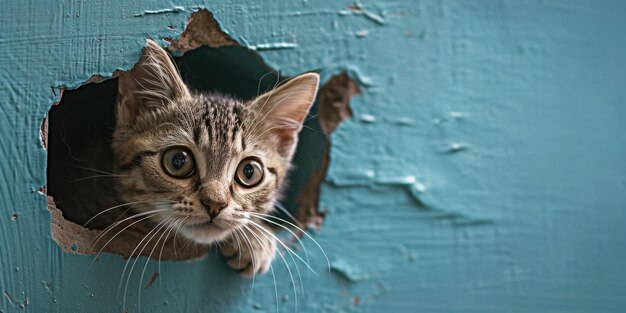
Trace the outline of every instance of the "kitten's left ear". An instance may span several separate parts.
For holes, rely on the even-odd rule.
[[[259,132],[264,135],[274,136],[278,141],[278,150],[282,156],[289,159],[293,153],[297,142],[299,132],[302,128],[303,123],[312,105],[318,90],[320,78],[318,73],[306,73],[290,79],[279,87],[260,96],[252,101],[251,108],[256,111],[256,116],[261,126]]]
[[[139,60],[131,70],[120,75],[118,82],[118,92],[117,117],[118,125],[125,125],[134,123],[137,117],[175,99],[189,96],[189,91],[183,82],[173,61],[169,54],[155,42],[148,39]]]

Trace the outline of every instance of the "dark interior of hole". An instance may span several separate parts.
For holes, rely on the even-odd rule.
[[[115,189],[115,177],[111,175],[113,155],[110,145],[112,134],[115,126],[114,109],[117,90],[117,79],[110,79],[100,83],[92,83],[73,90],[64,92],[61,102],[49,111],[48,148],[48,192],[53,198],[66,219],[81,225],[103,210],[122,204]],[[266,65],[256,53],[238,46],[227,46],[218,48],[202,47],[175,58],[183,79],[191,89],[202,91],[215,91],[234,96],[243,100],[249,100],[259,94],[272,89],[277,82],[284,79]],[[319,168],[326,139],[320,129],[316,116],[317,104],[313,108],[301,134],[299,144],[293,162],[295,166],[290,176],[283,204],[294,215],[298,192],[312,172]],[[88,228],[101,229],[111,224],[127,207],[120,207],[89,222]]]

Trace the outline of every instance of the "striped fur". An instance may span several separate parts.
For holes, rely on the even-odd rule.
[[[234,248],[233,235],[252,231],[252,223],[264,224],[247,212],[266,214],[272,210],[283,185],[297,141],[297,135],[316,94],[319,81],[317,74],[303,74],[248,103],[220,94],[193,93],[184,85],[167,53],[154,42],[148,41],[141,58],[132,70],[121,75],[118,88],[117,123],[112,144],[116,158],[120,192],[128,202],[145,201],[150,204],[143,211],[162,209],[152,220],[158,222],[169,219],[183,223],[177,230],[182,236],[197,243],[206,244],[223,241],[229,252],[249,261],[242,269],[247,276],[266,271],[274,255],[275,239],[262,240],[250,251]],[[175,146],[185,147],[193,153],[196,169],[194,175],[183,179],[170,177],[162,170],[161,159],[164,151]],[[264,175],[260,184],[252,188],[246,188],[238,184],[234,178],[237,167],[241,161],[251,156],[263,163]],[[216,218],[210,218],[204,202],[217,200],[229,204]],[[265,252],[269,248],[272,253],[261,253],[261,247]]]

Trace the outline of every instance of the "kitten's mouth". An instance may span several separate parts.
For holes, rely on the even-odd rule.
[[[226,226],[227,225],[219,225],[214,221],[206,220],[202,220],[189,223],[185,223],[180,229],[181,234],[187,238],[201,244],[211,244],[217,241],[224,239],[230,232]]]
[[[185,225],[188,227],[193,229],[204,228],[217,228],[218,230],[222,230],[222,228],[215,223],[214,224],[213,220],[208,220],[210,221],[204,221],[196,223]]]

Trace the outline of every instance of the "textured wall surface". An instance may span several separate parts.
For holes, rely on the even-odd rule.
[[[88,271],[92,257],[63,253],[51,238],[46,198],[37,191],[45,184],[46,156],[39,137],[41,122],[52,103],[58,100],[58,87],[75,88],[94,74],[109,76],[116,69],[128,70],[137,59],[145,38],[177,37],[187,18],[197,7],[212,10],[222,27],[236,40],[258,51],[269,64],[289,74],[323,67],[324,80],[343,70],[359,82],[363,94],[352,99],[353,116],[333,134],[331,163],[320,201],[321,207],[328,210],[322,230],[314,235],[330,257],[332,272],[327,272],[325,259],[308,240],[310,262],[320,275],[313,275],[300,265],[304,293],[295,275],[299,312],[622,312],[626,306],[626,98],[626,1],[366,1],[358,11],[350,1],[189,1],[81,1],[4,1],[0,13],[0,197],[0,312],[122,312],[122,297],[116,293],[124,262],[119,256],[105,255]],[[211,255],[198,262],[163,263],[157,283],[140,293],[143,312],[277,312],[293,312],[296,299],[287,269],[279,258],[275,263],[275,282],[270,274],[249,282],[226,268],[220,257]],[[131,279],[128,295],[129,312],[138,312],[138,274]],[[156,262],[149,263],[147,274],[157,270]]]

